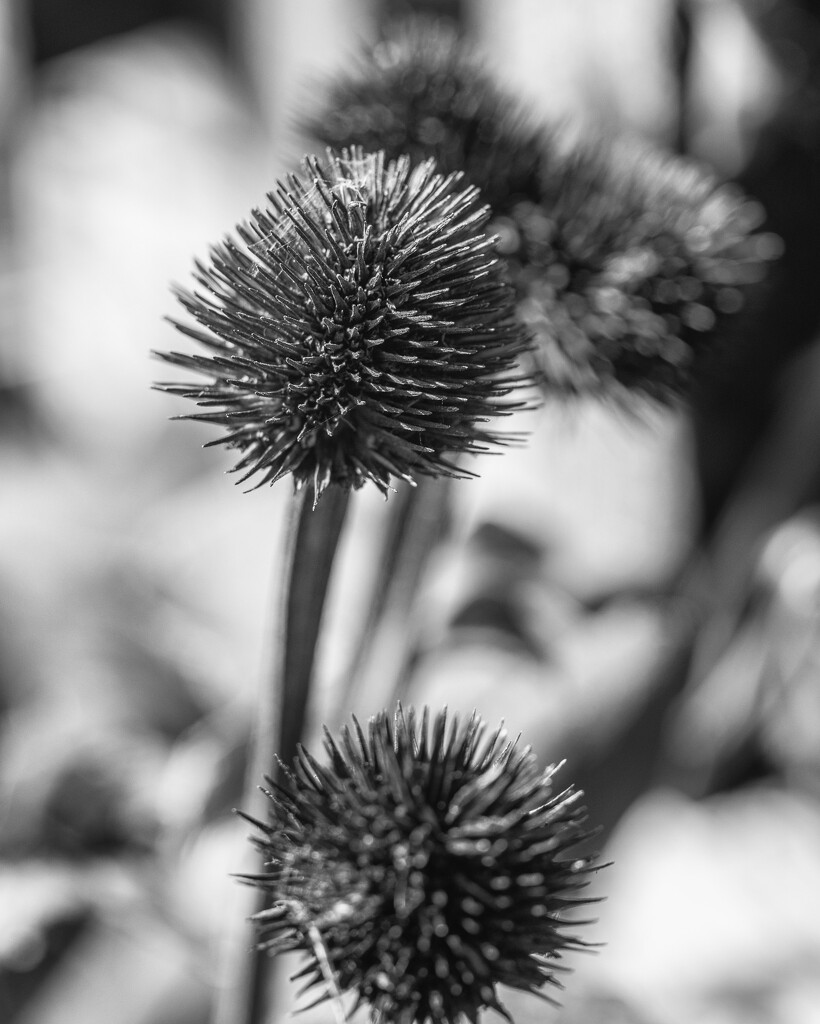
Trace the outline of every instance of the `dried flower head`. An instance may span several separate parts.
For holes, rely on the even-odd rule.
[[[640,392],[665,401],[687,393],[730,316],[742,308],[747,288],[763,279],[766,263],[776,255],[780,243],[769,234],[752,235],[762,218],[760,206],[697,165],[631,140],[578,144],[549,127],[536,124],[518,101],[505,94],[485,69],[487,61],[451,29],[422,21],[403,26],[364,55],[358,67],[330,84],[324,106],[307,124],[319,140],[335,145],[358,143],[396,155],[407,152],[414,161],[433,155],[442,170],[463,170],[497,217],[492,224],[519,294],[521,318],[535,334],[540,380],[548,392]]]
[[[692,162],[652,150],[639,143],[622,140],[599,146],[582,145],[545,175],[539,203],[522,202],[493,224],[519,295],[521,316],[533,331],[542,377],[548,390],[595,391],[617,394],[621,386],[665,401],[687,392],[704,356],[712,352],[727,317],[742,308],[746,290],[764,278],[766,262],[778,254],[779,241],[770,234],[752,234],[763,218],[760,206]]]
[[[277,184],[266,210],[253,210],[251,223],[238,226],[239,242],[231,238],[212,248],[209,264],[197,263],[196,278],[203,291],[179,290],[178,297],[203,330],[181,323],[174,324],[212,354],[159,353],[165,361],[212,378],[206,385],[162,384],[159,388],[194,399],[207,411],[183,417],[223,425],[228,433],[214,442],[239,449],[242,480],[259,473],[259,486],[292,473],[297,487],[313,480],[317,497],[330,483],[356,489],[369,479],[386,492],[392,475],[411,480],[414,474],[472,476],[448,456],[477,452],[505,438],[480,424],[518,406],[506,397],[521,380],[514,367],[528,340],[514,316],[514,300],[483,227],[488,217],[475,188],[461,188],[460,175],[440,176],[429,161],[412,170],[406,158],[387,164],[382,154],[354,152],[328,156],[327,162],[306,158],[302,173]]]
[[[543,161],[548,151],[543,133],[525,106],[502,90],[487,69],[487,59],[446,24],[417,18],[396,25],[385,39],[363,53],[353,70],[336,76],[328,85],[321,109],[305,119],[308,132],[324,144],[336,147],[357,144],[371,150],[383,149],[390,159],[406,153],[414,163],[433,156],[441,172],[463,171],[470,182],[481,189],[483,199],[495,210],[506,209],[518,198],[537,198]]]
[[[593,868],[590,859],[571,852],[588,835],[579,791],[553,789],[554,766],[542,771],[530,750],[519,751],[497,730],[489,735],[476,714],[463,726],[439,712],[429,729],[427,708],[420,721],[398,708],[393,723],[385,712],[370,720],[368,731],[343,729],[338,743],[326,733],[327,765],[322,765],[302,748],[293,765],[270,790],[271,818],[257,841],[265,856],[267,872],[248,879],[271,892],[272,908],[258,915],[262,947],[276,953],[298,949],[308,954],[308,965],[296,976],[305,980],[304,991],[321,987],[316,1003],[334,994],[353,992],[357,1006],[369,1005],[374,1019],[402,1024],[475,1020],[483,1006],[505,1013],[495,989],[501,984],[536,993],[545,982],[557,985],[562,951],[587,945],[569,931],[568,909],[592,900],[580,894]]]

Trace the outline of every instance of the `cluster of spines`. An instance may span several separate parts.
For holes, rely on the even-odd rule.
[[[471,475],[456,456],[482,451],[504,438],[482,424],[519,406],[507,397],[522,381],[517,362],[528,341],[514,314],[514,299],[484,228],[488,214],[474,187],[464,187],[460,175],[440,176],[430,160],[412,169],[407,158],[388,163],[382,155],[354,151],[328,155],[327,162],[306,158],[302,175],[292,175],[268,195],[269,209],[253,211],[251,223],[238,228],[240,243],[230,238],[212,249],[210,262],[195,265],[200,291],[179,290],[178,297],[200,327],[176,322],[177,328],[209,350],[211,354],[160,353],[167,362],[212,377],[209,385],[163,384],[162,389],[196,400],[207,411],[183,417],[223,425],[228,433],[214,442],[239,449],[242,480],[257,473],[260,485],[292,473],[298,487],[311,480],[318,494],[331,483],[356,488],[369,479],[385,492],[392,477]]]
[[[384,149],[390,159],[407,154],[415,164],[432,156],[442,174],[461,170],[494,210],[505,209],[519,198],[537,198],[544,161],[550,152],[549,140],[526,106],[503,90],[487,67],[487,59],[448,24],[416,18],[393,25],[385,38],[362,54],[350,71],[336,74],[328,84],[320,107],[303,118],[306,131],[321,143],[335,147],[357,144],[371,150]]]
[[[759,205],[694,162],[655,151],[638,142],[613,141],[580,147],[564,160],[556,161],[544,179],[539,203],[521,202],[494,224],[518,294],[520,315],[533,333],[541,380],[548,392],[597,392],[609,395],[636,391],[667,402],[688,393],[718,344],[728,317],[742,309],[749,289],[764,278],[768,261],[778,254],[778,241],[768,234],[755,234],[763,215]]]
[[[590,836],[580,794],[570,787],[557,793],[553,785],[554,766],[541,771],[532,753],[506,741],[500,729],[487,736],[485,726],[475,715],[462,726],[441,712],[430,725],[426,708],[418,728],[414,713],[398,710],[393,723],[385,712],[371,720],[368,731],[344,729],[338,742],[326,733],[327,764],[321,764],[303,749],[277,782],[270,781],[271,817],[269,823],[255,822],[268,870],[250,880],[271,892],[272,908],[259,916],[262,945],[272,951],[303,950],[310,959],[300,974],[307,990],[320,987],[319,1001],[337,992],[353,992],[356,1006],[369,1005],[376,1019],[413,1023],[476,1021],[483,1006],[505,1012],[496,992],[499,984],[538,993],[545,982],[560,987],[561,952],[586,945],[570,931],[579,924],[567,911],[591,900],[581,893],[593,868],[592,859],[572,852]]]

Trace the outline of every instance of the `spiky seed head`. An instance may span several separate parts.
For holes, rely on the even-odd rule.
[[[520,102],[504,93],[486,70],[487,60],[453,31],[434,22],[410,21],[364,54],[354,71],[337,76],[327,88],[324,106],[305,123],[316,139],[335,145],[359,143],[418,160],[433,154],[443,170],[463,170],[498,218],[491,223],[519,293],[521,317],[535,334],[540,379],[547,393],[596,391],[620,398],[642,393],[667,402],[688,393],[731,316],[743,306],[748,289],[765,277],[766,263],[778,253],[779,241],[768,234],[752,234],[762,219],[761,207],[695,163],[655,151],[635,139],[576,144],[568,134],[535,122]]]
[[[549,150],[543,132],[526,106],[503,90],[488,69],[488,58],[444,22],[414,17],[392,27],[385,38],[362,53],[351,71],[338,73],[327,83],[319,109],[304,116],[305,129],[321,143],[336,147],[357,144],[372,150],[384,149],[390,159],[406,153],[414,164],[433,156],[442,172],[463,171],[470,182],[481,189],[483,199],[495,210],[505,210],[519,198],[537,199],[543,162]]]
[[[754,234],[763,217],[761,206],[696,163],[653,150],[638,142],[620,140],[596,145],[582,144],[545,174],[539,202],[517,204],[507,217],[493,223],[518,292],[520,313],[534,333],[542,381],[548,391],[597,391],[611,395],[636,390],[659,400],[672,400],[688,392],[719,340],[728,318],[742,307],[749,289],[764,278],[767,262],[779,253],[779,240],[767,233]]]
[[[269,891],[272,908],[257,915],[261,947],[274,953],[296,950],[307,953],[303,992],[319,988],[317,1003],[335,993],[354,993],[356,1006],[370,1006],[374,1020],[404,1023],[475,1021],[483,1006],[500,1010],[498,984],[538,993],[545,982],[558,986],[562,951],[587,945],[573,933],[571,908],[592,901],[582,893],[594,868],[591,858],[577,854],[576,845],[589,838],[580,791],[554,788],[555,765],[541,770],[532,753],[507,742],[501,729],[489,733],[475,713],[464,726],[441,711],[430,724],[427,708],[418,723],[415,712],[398,709],[393,720],[385,711],[371,720],[366,734],[356,721],[336,739],[325,733],[326,763],[320,763],[304,749],[270,789],[270,822],[256,823],[267,870],[247,879]]]
[[[414,475],[474,475],[453,460],[461,454],[478,452],[505,438],[482,424],[519,406],[509,393],[522,382],[515,365],[528,343],[525,330],[515,318],[514,300],[484,227],[488,216],[474,187],[464,188],[460,175],[440,176],[430,160],[412,170],[406,158],[388,164],[382,155],[353,151],[305,159],[302,172],[278,183],[265,210],[253,210],[251,221],[211,250],[210,262],[196,264],[197,291],[178,290],[178,298],[200,327],[174,321],[178,329],[201,344],[210,354],[158,353],[167,362],[210,378],[205,384],[159,384],[158,388],[196,400],[207,411],[182,417],[222,425],[228,432],[215,442],[239,449],[242,480],[257,473],[257,487],[292,473],[297,488],[312,480],[317,496],[330,484],[357,488],[369,479],[386,492],[392,476],[413,480]]]

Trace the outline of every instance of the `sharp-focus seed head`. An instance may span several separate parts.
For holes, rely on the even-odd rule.
[[[495,210],[506,210],[515,200],[537,197],[542,166],[548,150],[543,131],[535,125],[533,116],[517,99],[504,92],[487,69],[487,58],[444,23],[412,18],[395,26],[385,39],[363,53],[352,71],[337,74],[327,86],[322,106],[305,119],[307,131],[322,144],[338,147],[354,144],[373,150],[383,149],[390,159],[406,153],[414,163],[433,156],[441,172],[463,171],[470,182],[481,189],[483,199]]]
[[[519,751],[498,730],[489,734],[475,714],[463,727],[440,712],[430,724],[426,708],[420,722],[399,708],[393,720],[384,712],[371,720],[366,734],[357,723],[335,740],[326,734],[326,763],[321,764],[303,750],[270,791],[271,814],[257,841],[265,854],[266,872],[251,881],[269,891],[273,908],[259,915],[260,946],[274,953],[296,950],[306,953],[309,961],[299,975],[307,990],[317,987],[319,1001],[336,992],[353,992],[357,1006],[368,1005],[378,1021],[439,1022],[475,1021],[483,1006],[504,1012],[496,993],[499,984],[537,993],[546,982],[557,986],[562,951],[586,945],[573,932],[571,907],[592,901],[582,894],[593,868],[591,858],[579,856],[576,846],[589,837],[579,791],[554,788],[555,765],[543,771],[529,750]]]
[[[412,170],[406,158],[387,164],[382,155],[353,151],[306,159],[301,174],[287,177],[268,196],[268,205],[211,252],[210,262],[197,265],[198,291],[178,291],[178,298],[201,327],[176,322],[178,329],[201,344],[209,354],[160,353],[165,361],[211,378],[204,384],[160,384],[159,388],[196,400],[206,411],[185,417],[225,426],[227,433],[217,441],[239,450],[242,480],[256,473],[258,486],[292,473],[297,487],[312,480],[317,496],[330,484],[357,488],[369,479],[386,492],[392,477],[472,475],[452,459],[462,454],[479,452],[505,437],[482,426],[486,420],[521,406],[507,396],[522,381],[515,364],[527,345],[525,330],[515,318],[513,298],[484,229],[488,215],[473,187],[464,188],[459,175],[440,176],[430,160]]]
[[[638,142],[620,142],[578,147],[568,159],[555,163],[543,179],[541,200],[521,203],[493,224],[518,292],[520,315],[534,333],[541,378],[549,393],[595,391],[611,395],[637,391],[659,400],[672,400],[687,393],[720,339],[728,317],[742,307],[749,289],[764,279],[767,263],[778,254],[780,240],[769,234],[753,234],[764,216],[759,205],[696,164],[651,150]]]

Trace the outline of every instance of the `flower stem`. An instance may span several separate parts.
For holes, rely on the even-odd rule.
[[[273,681],[273,688],[281,687],[281,722],[276,753],[283,762],[291,763],[297,751],[297,745],[301,739],[307,709],[317,641],[334,558],[348,506],[350,494],[344,487],[330,486],[324,492],[318,505],[313,509],[313,488],[305,488],[302,493],[302,506],[298,515],[293,555],[288,567],[290,574],[285,587],[284,638],[280,646],[281,660]],[[273,770],[273,757],[265,770],[269,773]]]
[[[445,478],[420,478],[416,487],[401,488],[388,504],[389,520],[383,543],[378,575],[372,589],[368,608],[350,664],[343,679],[339,697],[335,705],[335,722],[339,725],[348,718],[351,711],[363,709],[365,697],[369,707],[392,707],[400,695],[403,681],[407,673],[415,637],[412,628],[412,609],[431,554],[446,530],[451,482]]]
[[[319,503],[314,507],[314,490],[308,485],[294,495],[284,538],[284,549],[274,597],[272,672],[261,691],[254,724],[254,732],[241,810],[263,821],[267,813],[267,800],[259,789],[265,775],[277,775],[277,757],[287,764],[292,761],[305,728],[317,643],[334,558],[343,527],[350,494],[344,487],[332,486],[325,490]],[[243,890],[243,912],[235,915],[225,944],[223,982],[215,1007],[214,1024],[259,1024],[266,1019],[270,995],[268,982],[270,957],[254,947],[254,923],[248,918],[266,908],[265,893],[257,889]],[[260,851],[248,849],[253,861],[248,870],[249,874],[262,869]]]

